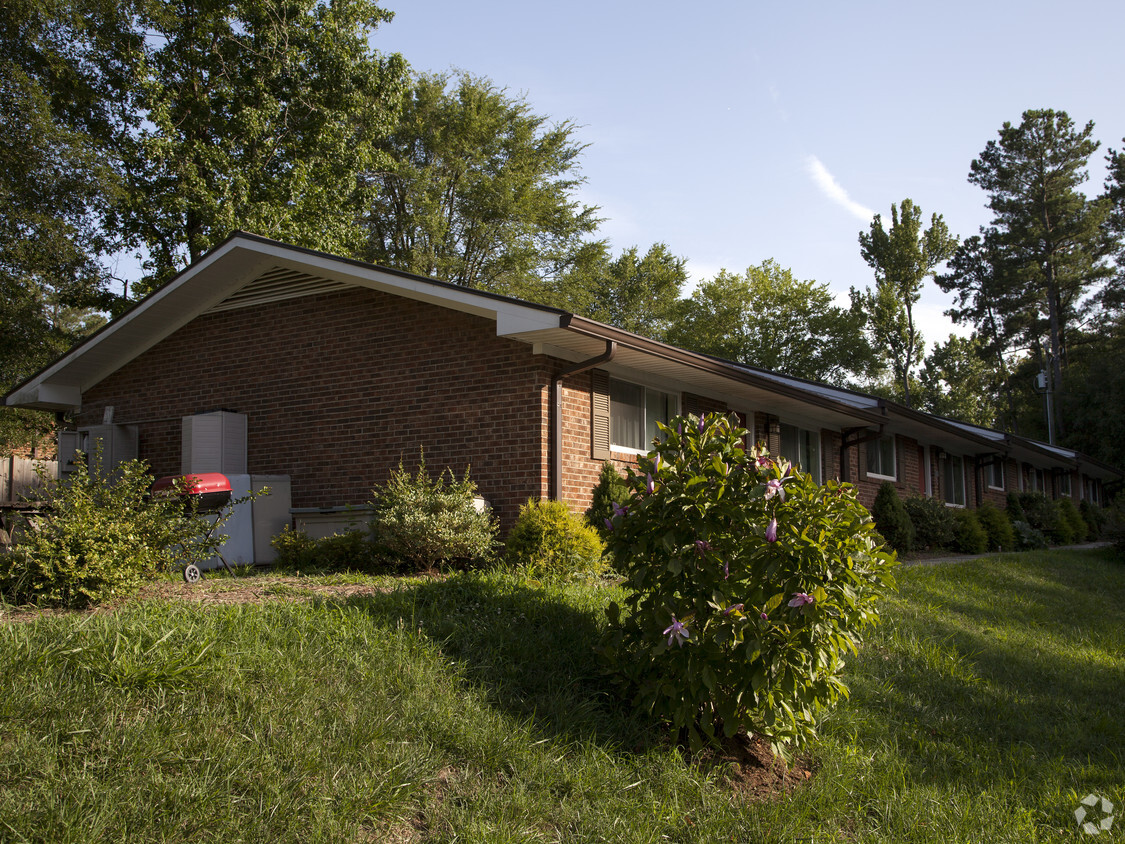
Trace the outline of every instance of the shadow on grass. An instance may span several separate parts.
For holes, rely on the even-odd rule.
[[[635,716],[610,679],[601,674],[594,650],[601,634],[604,601],[599,590],[546,586],[541,588],[512,578],[468,573],[379,595],[350,598],[347,605],[363,609],[385,626],[405,625],[437,643],[445,656],[457,661],[464,680],[482,690],[492,705],[520,720],[534,719],[537,731],[577,740],[593,740],[603,747],[639,749],[661,739],[653,724]]]
[[[928,573],[903,586],[903,611],[895,611],[879,643],[865,654],[857,677],[853,708],[883,733],[883,740],[902,749],[901,758],[912,768],[915,781],[948,784],[982,772],[1036,782],[1061,770],[1082,771],[1084,787],[1108,784],[1125,763],[1125,706],[1121,665],[1125,568],[1098,555],[1069,560],[1054,556]]]

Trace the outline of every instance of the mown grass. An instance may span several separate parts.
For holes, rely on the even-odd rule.
[[[755,842],[1008,842],[1122,840],[1120,826],[1096,838],[1080,833],[1072,812],[1089,792],[1125,806],[1125,566],[1101,552],[1045,552],[900,571],[901,591],[885,607],[885,621],[848,671],[853,697],[826,720],[811,782],[770,802],[746,803],[723,782],[722,772],[692,766],[655,726],[622,705],[590,656],[612,588],[594,585],[540,586],[499,574],[461,575],[442,581],[402,581],[389,591],[343,601],[319,600],[201,608],[183,603],[137,602],[110,614],[43,618],[33,623],[0,625],[0,841]]]

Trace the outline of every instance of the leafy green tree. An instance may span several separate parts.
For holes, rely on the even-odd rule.
[[[997,398],[1001,385],[996,373],[986,360],[982,344],[976,337],[965,338],[950,334],[946,343],[935,345],[925,360],[920,375],[919,408],[927,412],[987,427],[997,424]]]
[[[1007,316],[1016,321],[1022,343],[1040,362],[1049,365],[1057,411],[1059,396],[1065,393],[1063,377],[1068,339],[1081,323],[1091,304],[1086,294],[1109,273],[1105,263],[1106,243],[1103,227],[1107,219],[1108,201],[1087,199],[1080,188],[1087,179],[1088,160],[1100,145],[1092,139],[1093,122],[1079,130],[1064,111],[1031,110],[1024,112],[1020,126],[1005,122],[997,140],[990,141],[978,159],[973,160],[968,180],[988,192],[995,236],[1005,268],[1003,276],[1010,287],[1006,300],[1018,308]],[[1061,416],[1054,413],[1060,433],[1066,432]]]
[[[771,259],[747,269],[744,275],[725,271],[703,283],[681,304],[680,318],[669,333],[669,341],[693,350],[811,380],[840,383],[850,378],[871,376],[878,366],[876,356],[865,336],[866,317],[858,307],[848,309],[837,306],[827,284],[795,279],[792,272]]]
[[[901,209],[893,204],[891,208],[892,223],[889,230],[884,229],[881,215],[876,215],[868,232],[858,234],[862,256],[875,271],[876,288],[860,293],[853,289],[853,301],[869,315],[871,332],[876,347],[882,349],[889,359],[896,382],[901,385],[903,400],[908,407],[912,404],[910,388],[914,367],[924,348],[923,339],[915,324],[914,307],[919,300],[924,279],[933,274],[938,266],[952,256],[957,246],[957,239],[950,235],[941,215],[933,213],[929,228],[922,230],[922,210],[909,199],[903,199]]]
[[[688,280],[684,259],[674,256],[664,243],[654,244],[642,257],[636,245],[627,249],[616,258],[612,258],[608,246],[600,241],[588,245],[573,270],[564,275],[553,292],[547,293],[546,303],[569,309],[605,323],[655,339],[665,340],[677,321],[681,290]]]
[[[115,86],[98,73],[90,59],[118,23],[114,5],[64,0],[13,0],[0,6],[0,327],[0,394],[38,369],[100,322],[98,311],[112,305],[108,275],[97,259],[111,248],[95,225],[105,197],[113,192],[112,171],[103,152],[111,121],[107,106]],[[46,414],[0,408],[0,452],[36,444],[50,432],[53,420]]]
[[[535,299],[539,281],[556,277],[571,265],[584,239],[598,224],[595,208],[582,206],[572,195],[582,181],[576,169],[583,146],[573,139],[574,126],[569,121],[550,126],[523,98],[513,97],[487,80],[463,74],[455,80],[446,75],[419,75],[413,82],[400,119],[378,146],[386,161],[367,172],[373,194],[363,216],[367,240],[364,257],[374,262],[468,286]]]
[[[405,83],[405,65],[400,56],[382,57],[369,47],[370,35],[392,15],[369,0],[291,0],[283,5],[271,0],[151,0],[137,5],[135,23],[144,36],[139,78],[132,89],[118,143],[125,188],[110,222],[127,243],[147,251],[149,276],[140,287],[142,293],[203,254],[237,228],[340,254],[360,254],[366,237],[358,219],[373,200],[376,186],[359,175],[379,169],[389,160],[376,144],[393,127]]]

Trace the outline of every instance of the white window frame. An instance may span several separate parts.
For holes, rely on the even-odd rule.
[[[643,404],[642,408],[646,414],[643,425],[646,431],[648,427],[647,409],[648,405],[647,396],[650,391],[666,396],[671,400],[669,404],[670,409],[669,419],[679,414],[680,396],[678,392],[662,389],[627,379],[610,376],[609,381],[610,413],[610,449],[615,452],[628,454],[643,455],[649,452],[649,448],[640,449],[615,442],[613,438],[614,416],[613,386],[615,382],[629,385],[633,387],[640,388],[643,392]]]
[[[866,473],[869,478],[892,481],[897,481],[897,442],[893,433],[867,442]],[[884,474],[880,472],[874,472],[870,470],[872,448],[873,444],[878,448],[880,456],[882,456],[882,442],[891,442],[891,463],[892,475]],[[884,468],[880,459],[880,469]]]
[[[780,426],[782,430],[787,427],[796,430],[798,445],[798,455],[792,455],[781,453],[781,455],[799,467],[802,471],[812,475],[817,484],[823,483],[822,463],[823,459],[823,444],[820,429],[805,428],[799,425],[781,421]],[[816,447],[816,454],[815,465],[811,466],[805,465],[807,456],[800,453],[805,442],[806,437],[811,438],[815,437]],[[779,437],[784,435],[779,432]]]
[[[943,501],[947,507],[962,508],[967,507],[967,491],[965,465],[965,456],[946,453],[942,474],[942,487]],[[953,474],[950,468],[954,461],[958,461],[961,467],[960,476],[960,502],[956,501],[956,495],[952,496],[954,500],[950,500],[952,490],[950,480]]]
[[[1005,461],[1001,460],[995,460],[987,466],[988,476],[987,483],[988,489],[998,490],[1002,491],[1006,489],[1006,482]],[[993,483],[994,477],[994,472],[999,470],[1000,482],[999,487]]]

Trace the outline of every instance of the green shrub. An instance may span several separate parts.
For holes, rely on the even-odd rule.
[[[904,505],[892,482],[883,482],[880,486],[871,510],[877,529],[891,547],[900,553],[906,553],[912,548],[915,536],[915,529]]]
[[[1088,533],[1087,538],[1091,540],[1096,540],[1101,538],[1106,522],[1106,512],[1104,508],[1085,499],[1079,504],[1079,509],[1084,521],[1088,528]]]
[[[612,602],[607,612],[610,623],[599,650],[609,670],[625,685],[640,710],[666,720],[689,737],[693,745],[744,729],[767,736],[778,747],[802,744],[814,736],[819,712],[847,693],[840,675],[846,650],[855,652],[863,627],[877,620],[877,601],[893,584],[894,555],[883,548],[869,513],[858,501],[853,487],[831,480],[822,485],[762,451],[743,449],[743,431],[733,417],[674,418],[651,454],[639,460],[641,474],[629,472],[631,494],[622,511],[613,515],[609,546],[617,570],[625,576],[624,607]]]
[[[1065,523],[1070,529],[1071,537],[1068,543],[1080,543],[1086,541],[1089,529],[1078,508],[1070,497],[1063,497],[1057,501],[1061,521]]]
[[[966,509],[957,509],[955,513],[954,548],[958,551],[965,554],[982,554],[988,550],[988,536],[974,512]]]
[[[449,469],[435,479],[428,476],[423,455],[417,472],[413,476],[399,464],[386,483],[374,490],[373,513],[370,523],[375,544],[379,550],[402,566],[415,570],[426,570],[441,566],[468,566],[484,562],[492,558],[497,525],[487,509],[479,512],[475,505],[476,486],[469,478],[468,469],[461,481],[457,481]]]
[[[932,549],[949,548],[953,545],[955,521],[952,509],[944,504],[941,499],[925,496],[913,496],[902,502],[915,531],[914,547],[921,549]]]
[[[572,513],[565,503],[555,500],[529,500],[521,509],[516,522],[506,539],[506,559],[511,566],[524,569],[532,577],[561,578],[576,574],[595,573],[603,568],[602,559],[604,544],[597,532],[580,517]]]
[[[1017,550],[1036,550],[1048,548],[1047,539],[1041,531],[1033,527],[1027,521],[1014,521],[1012,524]]]
[[[1074,535],[1072,526],[1064,520],[1058,502],[1047,498],[1042,492],[1025,492],[1018,495],[1020,505],[1028,523],[1043,534],[1051,544],[1070,544]]]
[[[629,487],[612,462],[607,460],[603,462],[598,481],[593,490],[591,506],[585,512],[586,520],[599,534],[604,539],[609,533],[606,523],[614,514],[614,505],[625,501],[629,495]]]
[[[383,562],[374,544],[364,532],[355,530],[320,538],[312,538],[302,531],[296,531],[287,527],[270,542],[278,553],[273,565],[290,569],[312,571],[352,571],[369,572],[378,570]]]
[[[1014,491],[1007,492],[1007,500],[1006,507],[1010,521],[1013,523],[1020,522],[1029,523],[1021,502],[1021,493]]]
[[[976,516],[987,537],[987,550],[991,551],[1014,550],[1016,542],[1012,524],[1006,512],[998,508],[990,502],[984,501],[976,511]]]
[[[1125,559],[1125,493],[1119,493],[1105,510],[1105,526],[1103,532],[1104,538],[1111,543],[1118,556]]]
[[[45,502],[44,513],[19,532],[17,543],[0,556],[0,594],[11,604],[33,603],[66,607],[83,607],[134,593],[142,583],[161,572],[209,558],[225,538],[216,530],[208,540],[198,539],[205,529],[177,498],[153,498],[148,494],[153,480],[140,461],[121,462],[112,475],[89,474],[85,459],[78,459],[72,476],[64,480],[47,480],[37,495]]]

